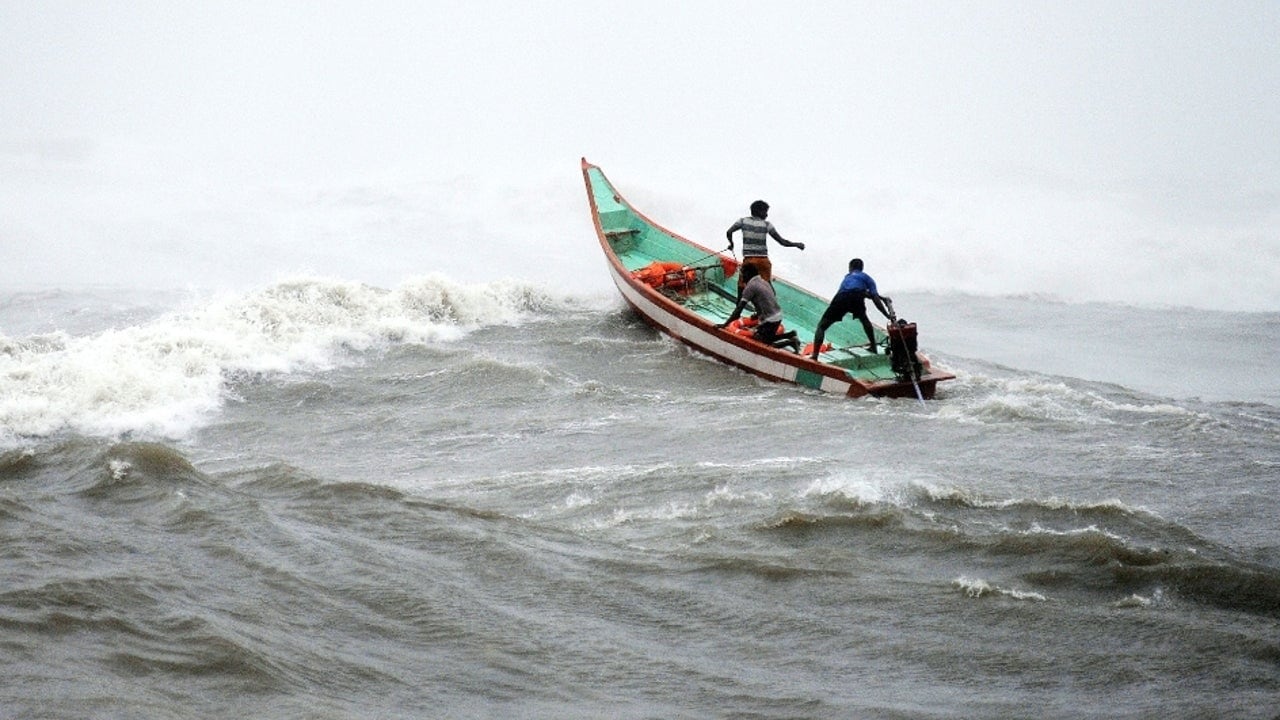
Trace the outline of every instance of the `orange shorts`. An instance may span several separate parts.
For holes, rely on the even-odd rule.
[[[742,261],[742,265],[751,265],[756,267],[760,276],[767,282],[771,282],[772,278],[771,270],[772,266],[770,259],[766,256],[745,256]],[[741,271],[739,267],[738,282],[739,295],[745,285]]]

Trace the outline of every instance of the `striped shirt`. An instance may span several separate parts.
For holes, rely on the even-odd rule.
[[[766,220],[752,216],[742,218],[731,226],[728,232],[742,230],[742,251],[744,257],[755,256],[767,257],[767,237],[775,231],[773,225]]]

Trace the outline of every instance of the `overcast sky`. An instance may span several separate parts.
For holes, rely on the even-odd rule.
[[[1,282],[84,280],[92,267],[70,258],[100,257],[120,280],[191,282],[215,264],[225,276],[239,272],[225,253],[253,254],[264,242],[297,254],[307,247],[318,269],[399,267],[459,250],[459,235],[521,263],[536,259],[495,238],[520,232],[567,258],[584,213],[577,157],[597,161],[634,200],[683,232],[715,238],[755,196],[769,197],[783,231],[810,242],[852,232],[884,239],[884,250],[930,252],[921,273],[957,272],[942,288],[1019,292],[1045,285],[1043,279],[983,285],[979,275],[1053,272],[1036,257],[1066,260],[1081,250],[1114,265],[1139,262],[1132,274],[1114,270],[1105,282],[1132,284],[1164,265],[1200,265],[1212,275],[1248,273],[1236,302],[1252,310],[1280,307],[1280,2],[620,2],[25,2],[0,0],[0,222]],[[846,255],[848,244],[822,249],[786,260],[803,276]],[[424,240],[400,258],[378,241],[403,243],[433,228],[453,234],[443,248]],[[382,257],[356,260],[342,234],[364,235]],[[1131,300],[1168,301],[1154,286]],[[909,278],[918,288],[931,286],[926,273]]]

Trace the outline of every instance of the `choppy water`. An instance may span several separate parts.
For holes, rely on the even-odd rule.
[[[576,297],[521,282],[468,285],[435,275],[385,290],[320,278],[282,282],[248,293],[216,297],[53,291],[0,297],[0,716],[33,718],[346,717],[704,718],[1275,717],[1280,710],[1280,537],[1275,482],[1280,476],[1280,315],[1262,313],[1202,313],[1016,298],[894,294],[899,311],[921,324],[923,346],[959,379],[940,386],[937,401],[845,399],[763,382],[700,357],[648,330],[612,297]]]

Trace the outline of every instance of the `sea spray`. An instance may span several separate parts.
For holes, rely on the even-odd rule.
[[[411,279],[393,290],[319,278],[300,278],[279,282],[253,292],[207,299],[143,322],[75,337],[61,331],[19,338],[0,337],[0,442],[6,445],[68,429],[89,435],[113,436],[131,433],[177,439],[207,420],[233,393],[229,382],[243,376],[317,372],[360,361],[364,354],[398,344],[425,344],[456,341],[481,325],[512,323],[568,302],[515,280],[467,286],[437,275]]]

